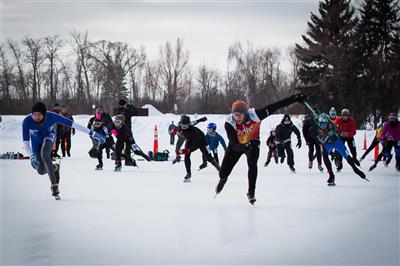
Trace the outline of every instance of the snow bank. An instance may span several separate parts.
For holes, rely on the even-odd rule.
[[[162,113],[152,105],[150,104],[145,104],[145,105],[141,107],[143,108],[147,108],[149,113],[148,112],[149,116],[156,116],[163,115],[163,113]]]

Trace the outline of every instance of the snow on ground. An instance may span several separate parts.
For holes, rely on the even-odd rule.
[[[51,198],[48,177],[35,174],[27,160],[1,160],[1,264],[79,265],[152,264],[225,264],[348,265],[399,265],[399,175],[395,172],[393,162],[387,169],[380,165],[372,172],[368,172],[369,183],[354,175],[347,164],[337,176],[337,187],[326,187],[327,174],[307,169],[307,147],[295,150],[296,174],[290,173],[286,164],[263,167],[267,150],[265,143],[269,130],[281,120],[282,115],[273,115],[262,123],[262,142],[256,195],[258,204],[252,208],[247,201],[247,164],[243,156],[233,171],[223,192],[214,200],[214,189],[218,179],[217,171],[210,166],[198,173],[197,168],[202,161],[198,151],[192,157],[192,183],[182,183],[185,172],[183,162],[172,166],[170,162],[152,162],[138,161],[140,168],[124,167],[120,173],[113,173],[113,161],[106,160],[103,172],[95,171],[96,160],[89,158],[87,153],[91,145],[88,137],[78,131],[72,139],[72,158],[62,159],[60,188],[62,200],[58,202]],[[159,116],[132,118],[136,142],[146,151],[152,149],[154,125],[158,126],[160,150],[175,150],[168,142],[167,127],[171,121],[178,122],[179,116],[168,114]],[[1,153],[9,151],[22,151],[21,128],[22,116],[4,116],[1,126]],[[207,115],[209,121],[198,125],[204,132],[208,122],[216,122],[220,132],[226,138],[223,126],[226,115]],[[360,155],[364,131],[358,131],[356,142]],[[90,116],[81,115],[76,117],[77,122],[85,125]],[[365,171],[371,163],[372,153],[361,164]],[[368,143],[375,133],[367,130]],[[296,118],[293,123],[300,126],[301,120]],[[224,154],[221,148],[220,157]]]

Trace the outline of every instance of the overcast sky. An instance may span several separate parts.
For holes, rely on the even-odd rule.
[[[225,70],[228,46],[237,40],[250,41],[257,46],[280,47],[285,49],[289,46],[301,41],[301,34],[305,33],[311,12],[317,13],[318,1],[190,1],[52,1],[40,0],[42,1],[2,0],[2,40],[9,38],[20,40],[23,36],[28,35],[35,37],[57,34],[66,38],[71,30],[88,31],[90,40],[98,40],[123,41],[131,43],[134,47],[145,46],[147,53],[151,59],[156,59],[160,45],[168,40],[173,41],[180,36],[184,41],[184,47],[190,51],[190,63],[194,66],[204,63]]]

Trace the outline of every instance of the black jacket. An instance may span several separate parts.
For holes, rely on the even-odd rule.
[[[306,143],[317,142],[318,140],[318,129],[311,118],[312,117],[306,117],[306,118],[303,123],[303,127],[302,132],[304,137],[306,141]]]
[[[301,138],[299,130],[296,126],[292,123],[288,125],[285,125],[281,123],[276,128],[276,142],[281,144],[289,142],[291,140],[291,136],[292,132],[296,134],[297,137],[299,142],[301,142]]]
[[[128,126],[129,130],[130,129],[132,128],[131,119],[132,116],[136,115],[137,111],[135,107],[129,104],[125,107],[122,106],[116,109],[115,115],[121,114],[124,115],[125,119],[124,123]]]
[[[116,128],[117,132],[116,139],[117,137],[117,142],[129,142],[129,145],[135,144],[135,140],[134,139],[131,131],[129,127],[128,129],[128,126],[124,124],[120,128]]]

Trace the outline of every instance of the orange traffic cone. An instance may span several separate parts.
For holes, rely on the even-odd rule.
[[[379,154],[379,144],[375,146],[374,153],[374,160],[376,161]]]
[[[157,127],[155,124],[154,133],[154,138],[153,149],[153,153],[154,155],[158,153],[158,132]]]
[[[366,150],[367,148],[366,132],[365,131],[364,138],[364,144],[363,142],[364,146],[363,144],[363,150]]]

